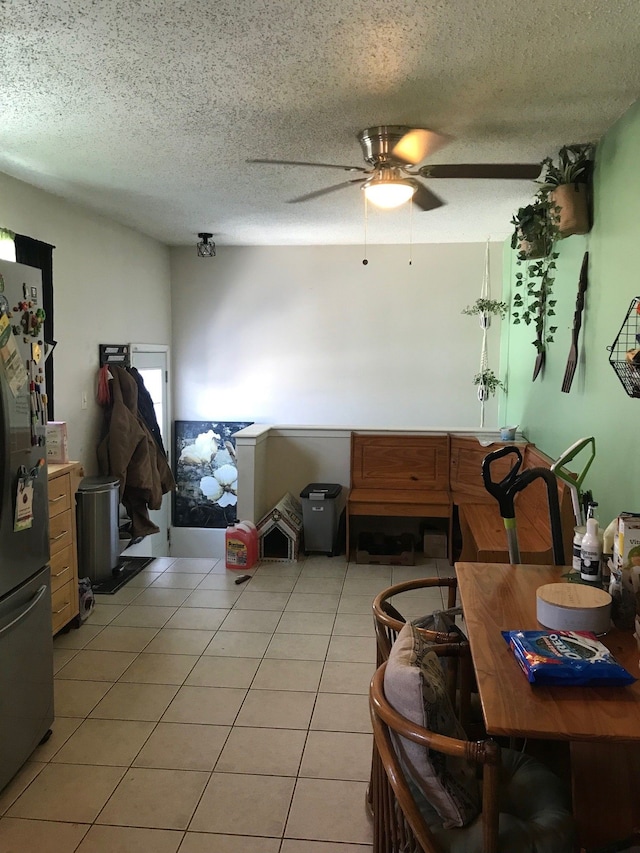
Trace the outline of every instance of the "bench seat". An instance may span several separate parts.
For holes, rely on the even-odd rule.
[[[507,535],[497,501],[485,492],[490,501],[477,502],[477,497],[469,496],[458,505],[459,519],[463,543],[460,561],[509,563]],[[521,562],[531,564],[553,564],[554,560],[546,483],[541,478],[534,481],[515,497],[516,530]],[[569,490],[562,480],[557,480],[565,564],[570,565],[572,561],[573,528],[575,523]],[[549,468],[553,461],[533,445],[529,444],[523,449],[523,469],[540,468]],[[494,479],[503,476],[505,472],[493,472]],[[481,465],[477,473],[477,478],[481,483]],[[477,485],[469,491],[477,493]]]
[[[449,485],[450,438],[447,433],[421,434],[375,434],[353,432],[351,439],[351,486],[347,500],[347,555],[351,547],[351,518],[357,516],[379,516],[418,518],[444,518],[448,520],[448,547],[450,561],[452,556],[451,551],[453,508]]]
[[[487,454],[506,443],[500,441],[484,447],[474,435],[439,433],[423,434],[395,433],[378,434],[353,432],[351,438],[351,486],[347,500],[347,554],[355,543],[350,543],[350,518],[358,516],[448,519],[448,557],[453,560],[453,520],[456,507],[463,541],[460,560],[474,562],[509,562],[507,536],[497,502],[486,490],[482,478],[482,461]],[[542,479],[537,479],[515,497],[516,528],[522,563],[549,564],[554,563],[546,484]],[[571,565],[574,520],[569,489],[558,479],[558,492],[561,514],[565,564]],[[523,457],[523,468],[551,467],[552,460],[532,444],[522,441],[516,443]],[[508,456],[497,460],[492,467],[493,480],[501,480],[510,469],[514,457]]]
[[[498,508],[487,504],[464,504],[459,507],[459,518],[463,545],[459,561],[470,562],[509,562],[507,535]],[[540,524],[540,519],[532,519],[524,513],[516,511],[516,529],[522,564],[553,564],[553,551],[550,542],[549,524]]]
[[[436,491],[403,489],[382,491],[371,489],[354,488],[350,490],[349,499],[350,511],[352,515],[358,514],[375,515],[404,515],[408,516],[431,515],[436,511],[436,516],[440,516],[440,510],[445,518],[448,513],[451,502],[450,494],[446,491]]]

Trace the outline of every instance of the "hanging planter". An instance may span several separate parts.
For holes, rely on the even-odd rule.
[[[511,248],[517,250],[517,256],[519,261],[546,257],[550,252],[552,247],[551,230],[551,225],[548,214],[548,205],[541,200],[537,200],[532,204],[520,208],[511,220],[514,230],[511,240]]]
[[[480,326],[483,330],[489,328],[492,315],[497,316],[504,319],[508,310],[508,305],[504,302],[487,298],[479,298],[472,304],[463,309],[461,313],[465,315],[478,316]]]
[[[498,388],[504,390],[504,385],[495,375],[492,369],[484,369],[475,375],[473,381],[474,385],[478,386],[477,390],[478,400],[482,403],[487,401],[490,396],[494,396]]]

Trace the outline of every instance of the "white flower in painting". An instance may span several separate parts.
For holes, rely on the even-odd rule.
[[[212,430],[209,430],[205,433],[199,434],[193,444],[185,446],[181,452],[179,461],[187,463],[199,465],[212,461],[217,453],[218,447],[217,443],[221,437]]]
[[[200,489],[207,498],[209,500],[215,502],[223,495],[224,491],[223,487],[220,484],[214,477],[210,476],[201,477],[200,484]]]
[[[218,468],[224,465],[232,464],[235,462],[228,450],[226,449],[220,449],[216,454],[215,460],[215,464]]]
[[[224,507],[237,504],[237,467],[226,463],[214,471],[213,476],[206,476],[200,479],[200,489],[210,501],[215,502],[220,506]]]

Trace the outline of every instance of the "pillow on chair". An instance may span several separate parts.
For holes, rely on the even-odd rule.
[[[411,624],[417,627],[443,633],[456,633],[461,641],[467,640],[465,633],[455,621],[456,616],[462,615],[462,607],[456,607],[448,610],[437,610],[428,615],[411,620]]]
[[[438,658],[412,624],[405,624],[392,647],[385,674],[384,687],[387,700],[398,712],[413,722],[435,733],[466,741],[466,735],[456,716],[447,692],[444,672]],[[474,767],[464,759],[445,755],[428,749],[405,738],[393,737],[400,760],[409,776],[429,803],[434,807],[441,819],[444,828],[461,827],[472,821],[480,812],[480,790]]]

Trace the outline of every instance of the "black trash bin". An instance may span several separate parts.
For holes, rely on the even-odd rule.
[[[323,483],[311,483],[301,491],[300,496],[302,504],[303,516],[304,549],[307,554],[311,552],[323,552],[330,556],[334,554],[337,539],[339,515],[338,499],[342,490],[341,484]]]
[[[89,577],[93,584],[112,578],[113,569],[117,568],[120,552],[118,515],[119,499],[119,479],[110,476],[102,477],[86,477],[81,481],[76,495],[77,505],[78,549],[79,573],[81,577]]]

